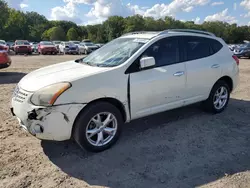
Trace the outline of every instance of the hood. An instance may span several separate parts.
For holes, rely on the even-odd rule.
[[[83,64],[76,63],[75,61],[70,61],[62,63],[61,63],[45,67],[34,71],[28,74],[24,77],[23,77],[19,83],[19,87],[20,87],[25,90],[31,92],[36,91],[46,86],[60,82],[70,82],[77,79],[85,77],[102,72],[106,71],[110,68],[96,67],[95,67]]]

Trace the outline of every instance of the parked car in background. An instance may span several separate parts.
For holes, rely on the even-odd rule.
[[[79,46],[80,52],[87,55],[88,54],[98,49],[99,47],[96,45],[92,43],[80,43]]]
[[[250,58],[250,43],[246,43],[241,45],[240,46],[235,48],[234,51],[234,55],[235,55],[239,58],[243,57],[247,57]]]
[[[26,40],[17,40],[15,41],[14,50],[15,54],[21,54],[19,53],[26,54],[32,54],[32,49],[30,43]]]
[[[52,42],[56,47],[59,53],[59,46],[61,43],[61,41],[52,41]]]
[[[59,53],[70,54],[80,54],[79,47],[75,44],[71,42],[61,42],[61,44],[59,46]]]
[[[57,48],[56,47],[51,41],[41,41],[38,45],[38,53],[43,55],[48,54],[52,54],[56,55],[58,52]]]
[[[34,53],[38,53],[38,43],[33,44],[35,43],[33,43],[31,46],[32,52]]]
[[[9,47],[9,51],[10,50],[14,51],[15,42],[8,42],[10,41],[6,42]]]
[[[73,43],[78,46],[80,46],[78,45],[82,42],[78,41],[70,41],[68,42]]]
[[[122,131],[123,124],[139,118],[196,103],[201,102],[205,109],[214,114],[223,112],[226,108],[230,99],[230,94],[237,86],[239,78],[239,59],[230,52],[226,43],[220,38],[211,33],[195,30],[172,30],[158,32],[138,32],[126,34],[112,41],[88,56],[74,61],[70,61],[43,68],[30,73],[23,78],[17,85],[12,98],[12,114],[16,116],[21,127],[40,139],[61,141],[73,138],[81,147],[91,151],[98,152],[108,149],[116,143]]]
[[[9,56],[7,51],[6,50],[4,46],[0,45],[0,69],[6,68],[10,66],[11,64],[11,60]]]
[[[8,52],[9,51],[9,47],[5,41],[6,40],[0,40],[0,47],[1,45],[3,49]]]
[[[99,48],[103,46],[105,44],[100,43],[96,43],[98,44],[94,44],[99,47]]]
[[[92,43],[92,41],[88,39],[85,39],[81,41],[84,43]]]
[[[11,49],[11,45],[12,46],[16,43],[12,41],[7,41],[6,43]]]

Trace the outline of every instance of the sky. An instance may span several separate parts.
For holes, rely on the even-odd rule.
[[[80,25],[94,24],[101,23],[106,20],[109,16],[116,15],[125,17],[137,14],[147,17],[148,16],[154,17],[156,19],[163,18],[166,16],[171,16],[179,20],[186,21],[192,20],[199,25],[205,21],[217,21],[215,20],[224,21],[230,23],[236,23],[239,25],[250,25],[250,0],[6,0],[10,7],[23,11],[34,11],[45,16],[50,20],[67,20],[72,21]]]

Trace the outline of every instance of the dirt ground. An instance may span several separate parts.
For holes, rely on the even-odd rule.
[[[97,154],[89,153],[80,149],[72,141],[58,142],[41,141],[20,130],[16,120],[9,111],[11,95],[16,83],[27,73],[38,68],[48,65],[77,58],[77,56],[12,56],[13,64],[9,68],[0,70],[0,187],[7,188],[41,187],[45,188],[60,187],[70,188],[94,187],[99,188],[103,187],[116,188],[173,188],[178,187],[182,188],[191,187],[217,188],[222,187],[229,188],[250,187],[250,66],[250,60],[246,59],[240,61],[240,84],[237,90],[232,94],[230,103],[226,111],[218,115],[212,115],[201,111],[198,104],[180,109],[159,114],[132,122],[124,127],[122,137],[114,147],[107,151]]]

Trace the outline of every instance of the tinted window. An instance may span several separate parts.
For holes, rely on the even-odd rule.
[[[198,37],[184,37],[184,43],[187,55],[187,60],[193,60],[210,56],[211,52],[210,46],[208,40],[204,39],[206,38]]]
[[[179,60],[179,50],[178,39],[176,38],[166,38],[157,42],[152,45],[143,53],[141,57],[154,57],[156,62],[156,66],[161,66],[173,64],[178,62]]]
[[[211,39],[206,39],[209,40],[210,45],[212,49],[212,54],[211,55],[216,53],[222,49],[223,45],[219,42],[217,40]]]
[[[187,57],[185,58],[188,60],[193,60],[207,57],[216,53],[224,46],[221,43],[216,40],[207,38],[199,37],[188,37],[184,36],[184,45]]]

